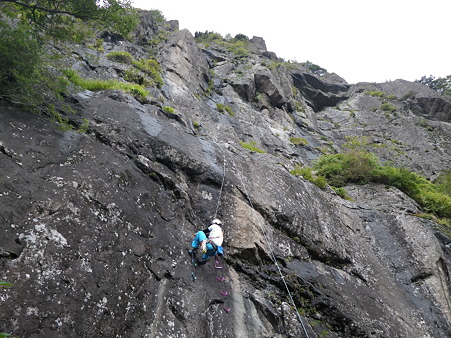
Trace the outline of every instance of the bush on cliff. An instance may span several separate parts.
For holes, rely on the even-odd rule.
[[[144,101],[147,95],[148,95],[148,91],[145,90],[143,86],[138,84],[125,82],[121,82],[114,80],[87,79],[79,76],[73,69],[67,69],[63,71],[69,81],[70,81],[76,85],[88,90],[95,91],[111,89],[114,90],[121,90],[131,94],[138,100]]]
[[[449,187],[450,182],[449,173],[443,175],[444,179],[435,184],[420,175],[404,168],[398,168],[381,163],[375,155],[365,150],[353,149],[348,151],[349,152],[323,156],[315,162],[314,167],[318,174],[325,177],[330,185],[336,187],[342,187],[349,183],[361,184],[374,183],[383,184],[396,187],[414,200],[426,211],[444,218],[451,218],[451,196],[445,187]]]

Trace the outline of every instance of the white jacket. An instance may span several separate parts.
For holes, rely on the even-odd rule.
[[[208,238],[213,241],[216,245],[221,246],[222,246],[223,240],[223,233],[222,229],[219,225],[215,224],[213,224],[209,226],[208,229],[210,232]]]

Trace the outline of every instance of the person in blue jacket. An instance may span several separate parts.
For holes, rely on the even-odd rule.
[[[197,263],[200,265],[205,264],[208,259],[212,256],[215,256],[216,254],[223,255],[222,242],[223,244],[224,235],[223,237],[222,222],[218,219],[214,219],[208,228],[204,230],[197,232],[191,244],[192,249],[188,252],[194,257],[197,253],[198,247],[203,253],[201,259],[199,259]]]

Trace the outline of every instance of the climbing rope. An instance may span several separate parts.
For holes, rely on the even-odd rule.
[[[229,303],[229,296],[231,292],[227,291],[223,267],[220,261],[220,255],[216,254],[215,257],[214,269],[215,271],[215,281],[217,282],[219,293],[223,298],[224,307],[223,308],[226,313],[229,313],[231,310]],[[216,139],[205,129],[205,130],[214,143],[218,145],[219,148],[223,155],[223,168],[222,179],[215,211],[213,219],[216,219],[218,214],[219,209],[221,204],[222,193],[224,188],[226,171],[226,158],[224,150],[221,147]],[[194,282],[196,278],[194,272],[194,268],[192,269],[192,276]],[[195,267],[197,266],[196,262],[192,259],[193,267]]]
[[[225,180],[226,166],[226,160],[224,152],[223,154],[223,175],[220,189],[218,199],[216,208],[215,213],[213,218],[216,219],[220,204],[221,204],[221,198],[224,185]]]
[[[264,237],[270,253],[271,259],[274,263],[281,278],[290,299],[291,303],[293,307],[296,312],[296,316],[301,324],[303,330],[306,337],[310,338],[306,328],[298,311],[289,287],[288,287],[281,269],[272,249],[268,235],[262,225],[260,223],[260,227]],[[205,130],[215,144],[216,143],[223,154],[224,158],[224,171],[222,180],[221,187],[219,194],[218,203],[216,207],[215,218],[220,204],[222,190],[224,185],[225,173],[225,154],[221,146],[217,140],[206,130]],[[254,206],[250,198],[243,180],[242,176],[238,175],[245,194],[250,206],[254,210]],[[236,165],[232,159],[232,163],[235,168],[235,172],[239,173],[238,172]]]
[[[270,244],[269,238],[262,224],[260,224],[260,227],[265,239],[267,245],[269,249],[271,258],[277,268],[279,274],[288,294],[293,307],[295,309],[297,317],[302,327],[306,337],[309,338],[306,328],[298,311],[295,303],[291,293],[278,263],[274,253]],[[246,198],[249,202],[251,208],[255,210],[252,202],[250,198],[245,185],[240,174],[239,178],[243,188]]]
[[[268,235],[265,230],[262,224],[260,224],[261,230],[263,234],[270,253],[271,258],[274,263],[276,267],[287,292],[292,305],[306,337],[309,338],[309,335],[298,311],[292,295],[287,284],[284,276],[278,263],[273,250],[272,249]],[[220,203],[222,191],[224,186],[226,165],[225,154],[221,146],[215,138],[205,129],[206,133],[210,136],[214,143],[216,143],[223,154],[223,177],[219,194],[218,201],[215,213],[215,219],[216,217]],[[255,209],[247,191],[247,190],[241,175],[238,175],[245,194],[248,201],[252,209],[255,210]],[[216,276],[217,282],[224,282],[225,278],[223,272],[221,277]],[[216,254],[215,269],[221,268],[223,266],[217,267],[218,263],[218,257]],[[221,295],[226,296],[230,294],[226,291],[220,291]],[[230,307],[226,307],[223,309],[227,312],[230,312]],[[237,169],[235,164],[232,159],[233,166]]]

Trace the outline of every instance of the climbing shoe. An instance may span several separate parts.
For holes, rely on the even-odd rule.
[[[207,259],[202,258],[198,260],[197,263],[198,265],[202,265],[206,264],[207,260]]]
[[[197,248],[193,248],[193,249],[188,250],[188,252],[191,256],[195,256],[197,253]]]

